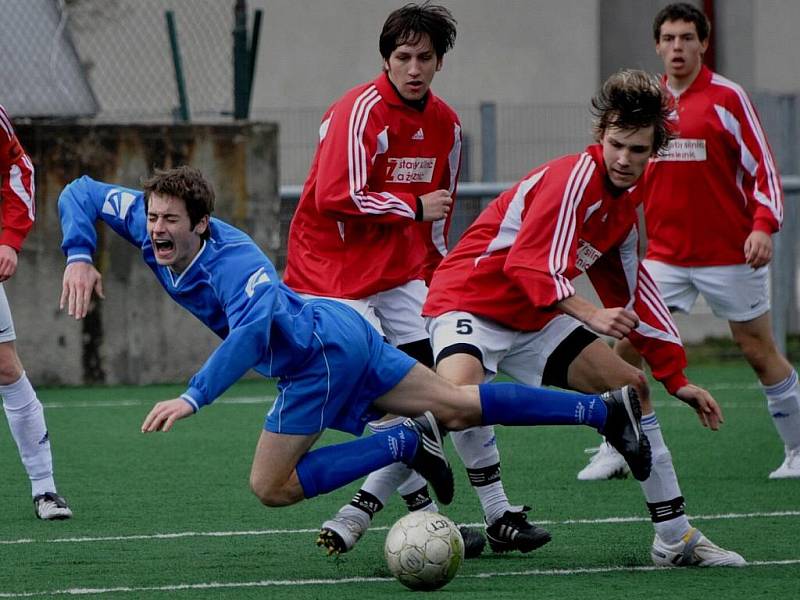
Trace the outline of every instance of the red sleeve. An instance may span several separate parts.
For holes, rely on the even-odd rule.
[[[638,235],[635,225],[621,245],[604,254],[586,271],[605,307],[624,307],[635,312],[640,320],[640,324],[629,336],[630,341],[647,362],[654,377],[662,383],[669,393],[674,395],[677,390],[689,382],[684,373],[687,361],[678,330],[650,275],[638,259]]]
[[[0,207],[0,216],[2,220],[2,231],[0,231],[0,244],[10,246],[19,252],[26,237],[33,225],[35,216],[34,193],[34,169],[31,161],[20,144],[5,110],[0,105],[0,178],[1,182],[0,193],[2,200]]]
[[[392,193],[370,189],[369,182],[377,154],[386,151],[388,126],[379,107],[383,101],[374,86],[370,85],[360,93],[350,92],[331,109],[324,119],[321,129],[324,136],[321,142],[315,200],[320,214],[339,221],[357,218],[367,218],[384,223],[413,221],[416,213],[416,197],[409,193]]]
[[[502,242],[505,230],[511,230],[522,219],[518,237],[512,244],[503,271],[522,288],[534,306],[539,307],[551,306],[575,294],[570,278],[576,274],[575,267],[577,248],[578,207],[597,166],[588,154],[581,154],[568,163],[551,164],[527,177],[508,193],[513,195],[497,238]],[[523,220],[522,213],[524,206],[528,207]]]
[[[453,204],[446,218],[442,220],[423,224],[428,235],[426,242],[428,249],[426,256],[426,262],[423,272],[426,283],[430,284],[433,273],[448,251],[448,238],[452,217],[456,209],[457,195],[457,184],[460,171],[462,142],[461,127],[457,117],[453,114],[453,142],[447,157],[447,165],[438,184],[431,189],[445,189],[449,190],[453,199]]]
[[[733,100],[727,107],[715,106],[724,125],[739,144],[740,163],[743,169],[743,178],[742,187],[746,193],[753,217],[753,229],[770,234],[777,232],[781,226],[783,218],[783,194],[781,182],[773,154],[764,132],[756,109],[743,89],[734,84],[733,89]],[[726,113],[726,108],[730,108],[730,114]]]

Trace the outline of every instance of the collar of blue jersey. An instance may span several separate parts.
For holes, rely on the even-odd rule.
[[[174,271],[171,267],[165,267],[169,275],[173,287],[177,288],[180,284],[185,276],[191,271],[193,267],[205,250],[208,242],[204,239],[200,248],[192,260],[183,272],[179,274]]]

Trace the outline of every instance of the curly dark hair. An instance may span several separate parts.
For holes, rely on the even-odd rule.
[[[184,200],[192,228],[205,216],[209,216],[213,213],[215,201],[215,194],[213,188],[199,169],[185,165],[167,169],[156,169],[152,176],[142,181],[144,193],[145,209],[149,207],[150,194],[155,193],[161,196],[170,196]],[[210,231],[207,227],[200,238],[207,239],[210,235]]]
[[[671,21],[683,21],[695,24],[698,37],[701,42],[706,40],[709,36],[711,28],[709,21],[704,13],[694,6],[688,3],[682,2],[668,5],[658,12],[653,23],[653,35],[656,42],[660,41],[660,29],[664,22]]]
[[[410,3],[394,11],[387,17],[379,38],[379,49],[382,57],[387,60],[398,46],[405,44],[416,44],[423,35],[428,36],[438,59],[442,58],[454,45],[456,36],[456,22],[451,13],[446,7],[425,2],[420,4]]]
[[[669,115],[672,110],[672,101],[656,77],[643,70],[619,70],[607,79],[599,92],[591,101],[594,122],[593,127],[596,140],[600,140],[609,127],[624,129],[636,129],[654,126],[654,135],[652,155],[656,155],[666,146],[672,136],[669,125]]]

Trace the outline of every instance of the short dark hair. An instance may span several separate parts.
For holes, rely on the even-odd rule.
[[[150,195],[155,193],[161,196],[171,196],[184,201],[192,228],[205,216],[209,216],[213,213],[215,201],[215,194],[213,188],[199,169],[184,165],[168,169],[156,169],[153,175],[142,182],[146,211],[149,206]],[[208,227],[200,237],[207,240],[210,235],[210,231]]]
[[[693,5],[685,2],[681,2],[668,5],[658,12],[653,23],[653,34],[656,42],[660,41],[660,29],[664,22],[671,21],[683,21],[695,24],[698,37],[701,42],[706,40],[709,36],[711,28],[710,22],[704,13]]]
[[[442,58],[446,52],[453,48],[456,36],[456,21],[446,7],[425,2],[420,4],[410,3],[392,12],[385,21],[379,40],[379,49],[382,57],[387,60],[398,46],[405,44],[416,44],[423,35],[428,36],[438,59]]]
[[[652,154],[656,155],[666,146],[670,139],[669,115],[672,109],[672,102],[657,78],[650,74],[640,70],[621,70],[607,78],[598,94],[591,100],[595,138],[600,141],[608,128],[613,127],[621,129],[637,129],[653,126],[654,134]]]

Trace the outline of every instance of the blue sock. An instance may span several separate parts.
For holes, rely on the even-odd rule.
[[[497,424],[506,425],[572,425],[585,424],[599,430],[606,424],[607,407],[599,395],[591,395],[532,387],[514,383],[493,383],[479,385],[482,413],[482,424],[487,425]]]
[[[419,439],[417,433],[401,424],[365,437],[339,444],[326,446],[307,452],[296,465],[296,471],[306,499],[335,490],[370,473],[397,461],[409,462],[414,457]]]

